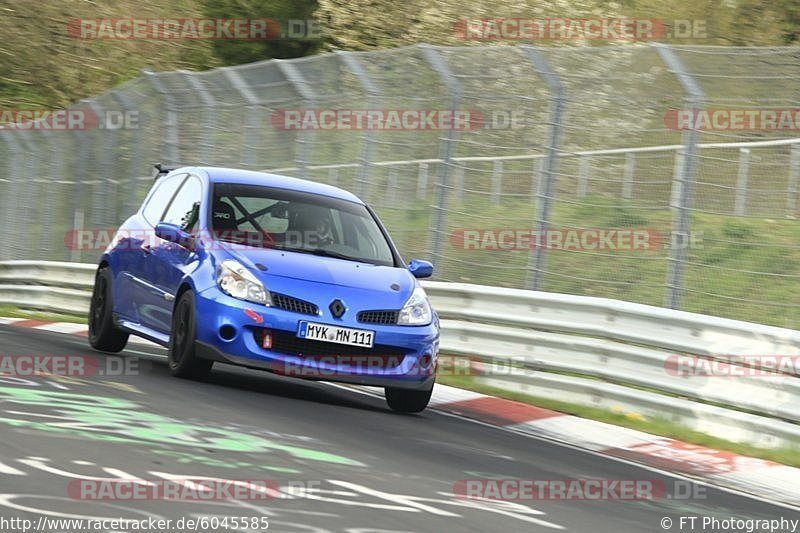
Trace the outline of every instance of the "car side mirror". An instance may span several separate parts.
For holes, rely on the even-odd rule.
[[[195,239],[193,235],[181,229],[179,225],[162,222],[156,225],[155,230],[156,236],[162,239],[176,244],[193,252],[195,248]]]
[[[433,273],[434,269],[433,264],[425,260],[413,259],[408,265],[408,269],[415,278],[424,278],[431,277]]]

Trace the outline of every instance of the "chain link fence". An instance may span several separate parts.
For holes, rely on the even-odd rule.
[[[342,52],[286,61],[274,60],[201,72],[147,72],[103,95],[75,105],[97,121],[83,128],[0,128],[0,221],[3,225],[0,259],[97,261],[103,242],[76,246],[75,230],[112,230],[136,209],[152,183],[151,165],[156,162],[224,166],[273,171],[340,186],[356,192],[378,210],[406,258],[421,257],[436,263],[436,279],[615,298],[800,329],[800,230],[797,223],[800,168],[800,124],[765,123],[762,114],[784,110],[797,119],[800,52],[798,48],[735,48],[633,44],[621,46],[544,48],[524,46],[458,47],[419,46],[370,52]],[[287,113],[316,117],[344,110],[352,112],[465,111],[471,119],[467,127],[313,127],[314,123],[287,128]],[[700,112],[718,110],[729,120],[727,127],[697,123]],[[733,110],[758,117],[754,127],[734,127]],[[633,246],[621,237],[632,231],[647,238],[647,247]],[[615,240],[593,239],[617,231]]]

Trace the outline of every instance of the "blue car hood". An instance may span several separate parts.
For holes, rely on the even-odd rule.
[[[416,280],[407,269],[370,264],[267,248],[256,248],[227,243],[222,246],[234,258],[267,283],[272,276],[367,290],[375,290],[385,294],[410,295],[416,284]],[[264,265],[268,269],[263,272],[256,264]],[[390,287],[396,285],[395,290]]]

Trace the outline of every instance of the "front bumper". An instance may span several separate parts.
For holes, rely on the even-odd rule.
[[[197,318],[197,353],[199,357],[269,371],[286,376],[313,380],[332,381],[374,386],[424,390],[433,386],[437,363],[439,336],[438,320],[427,326],[407,326],[364,324],[355,321],[356,311],[348,311],[349,319],[340,320],[327,316],[312,316],[234,299],[213,287],[196,294]],[[374,348],[368,349],[317,341],[307,341],[296,336],[301,320],[343,327],[375,331]],[[268,333],[275,340],[271,349],[263,348],[263,336]]]

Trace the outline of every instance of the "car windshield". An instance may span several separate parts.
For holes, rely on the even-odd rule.
[[[210,217],[212,233],[218,240],[251,246],[272,248],[394,267],[394,259],[391,248],[373,215],[364,205],[321,195],[262,186],[224,183],[217,183],[213,188]]]

